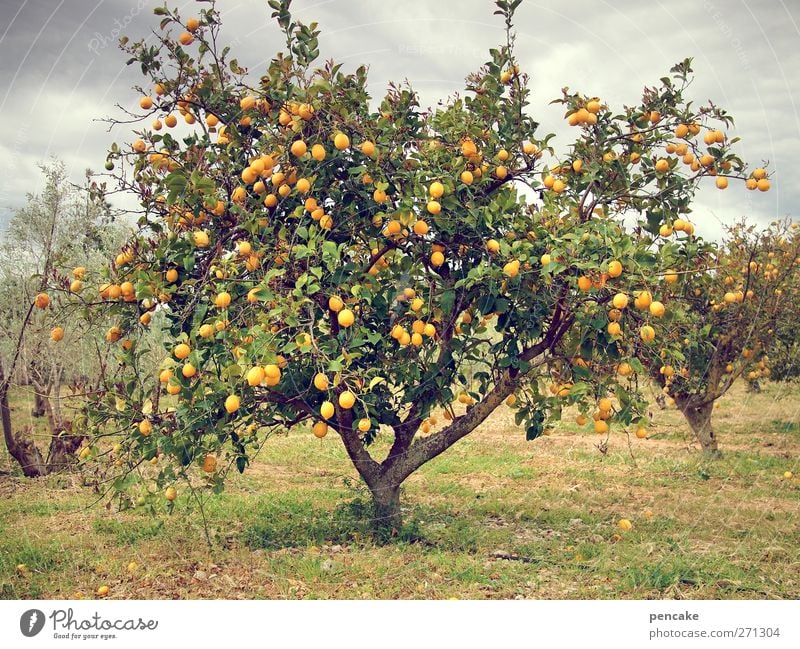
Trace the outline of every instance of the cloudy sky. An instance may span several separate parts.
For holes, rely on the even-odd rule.
[[[755,164],[768,160],[775,174],[771,193],[748,192],[737,182],[724,192],[715,189],[710,181],[696,204],[694,220],[701,235],[717,237],[721,223],[743,216],[762,221],[785,216],[800,217],[800,185],[793,179],[792,158],[800,153],[800,3],[793,0],[575,0],[571,2],[524,0],[517,13],[518,57],[532,78],[533,113],[544,132],[557,132],[564,148],[569,141],[560,107],[548,105],[564,86],[599,96],[613,106],[636,103],[644,86],[655,84],[679,59],[694,57],[696,77],[689,94],[699,104],[711,99],[735,116],[740,155]],[[5,128],[0,143],[0,221],[24,201],[25,192],[38,189],[41,179],[36,165],[54,155],[64,160],[76,182],[86,167],[101,169],[110,142],[131,140],[122,128],[109,133],[100,118],[120,114],[115,102],[134,107],[137,96],[130,87],[140,80],[116,45],[119,36],[144,37],[158,22],[151,12],[157,2],[145,0],[1,0],[0,5],[0,112]],[[372,96],[380,96],[389,80],[410,80],[426,107],[462,87],[464,76],[485,61],[487,49],[503,41],[502,24],[490,0],[411,0],[379,2],[375,0],[295,0],[293,10],[298,19],[321,23],[321,56],[343,62],[352,69],[362,62],[369,63]],[[270,22],[266,0],[217,0],[223,15],[223,32],[241,63],[261,72],[282,42],[276,26]],[[185,18],[197,12],[201,4],[185,1],[175,4]]]

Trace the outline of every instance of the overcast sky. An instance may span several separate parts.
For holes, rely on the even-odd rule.
[[[790,157],[800,154],[800,2],[775,0],[575,0],[567,2],[524,0],[517,13],[518,57],[532,78],[533,100],[531,111],[544,133],[556,132],[563,147],[569,143],[561,107],[547,105],[565,87],[599,96],[616,108],[639,101],[643,85],[653,85],[677,61],[693,56],[696,78],[689,95],[699,104],[711,99],[735,116],[739,153],[752,164],[768,160],[775,174],[771,193],[747,192],[738,182],[721,192],[709,181],[696,204],[694,220],[703,236],[718,237],[720,224],[742,216],[763,221],[785,216],[799,217],[800,189]],[[24,202],[24,194],[41,186],[37,164],[55,155],[65,161],[76,182],[86,167],[101,169],[110,142],[130,140],[122,129],[109,132],[97,119],[117,114],[116,101],[134,107],[137,96],[130,87],[140,80],[116,45],[120,32],[133,38],[145,35],[158,23],[151,10],[159,3],[145,0],[0,0],[0,113],[4,127],[0,145],[0,220]],[[490,0],[410,0],[382,2],[375,0],[295,0],[293,11],[301,20],[321,23],[321,56],[341,61],[351,69],[364,62],[369,64],[372,97],[380,96],[389,80],[410,80],[426,107],[462,88],[464,76],[485,61],[487,50],[503,41],[502,24]],[[225,38],[233,43],[235,56],[253,71],[261,72],[283,41],[271,20],[266,0],[219,0]],[[203,5],[186,1],[175,4],[186,18]]]

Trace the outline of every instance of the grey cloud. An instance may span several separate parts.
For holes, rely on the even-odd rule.
[[[777,174],[773,192],[758,196],[733,185],[723,193],[710,186],[700,195],[695,218],[701,227],[745,215],[761,221],[798,212],[800,189],[791,180],[792,163],[800,142],[799,7],[794,3],[756,3],[751,0],[599,1],[561,2],[525,0],[517,13],[517,53],[524,69],[532,75],[533,98],[531,110],[546,132],[557,132],[562,152],[575,134],[565,125],[561,108],[548,105],[564,86],[598,95],[616,107],[637,102],[644,84],[654,84],[678,59],[694,56],[697,76],[689,94],[699,104],[711,98],[735,115],[740,153],[750,161],[770,160]],[[39,180],[35,163],[52,153],[65,159],[76,181],[86,166],[100,168],[111,141],[125,139],[125,131],[110,133],[93,119],[117,113],[114,102],[132,106],[137,95],[129,88],[140,80],[116,47],[119,28],[132,37],[147,35],[157,22],[151,11],[156,2],[136,0],[99,0],[85,3],[32,0],[12,2],[0,2],[0,25],[10,25],[0,43],[0,110],[5,124],[13,126],[0,144],[0,211],[24,202],[22,191],[36,187]],[[486,60],[486,51],[503,40],[502,24],[489,0],[377,2],[370,0],[295,0],[294,10],[299,19],[320,22],[322,57],[342,60],[350,70],[362,62],[369,64],[372,97],[380,97],[389,81],[411,80],[425,106],[462,89],[464,77]],[[280,32],[270,21],[265,1],[220,0],[225,39],[233,45],[240,60],[258,74],[282,44]],[[179,3],[183,16],[196,12],[201,5],[186,1]]]

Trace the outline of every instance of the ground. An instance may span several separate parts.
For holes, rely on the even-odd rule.
[[[715,411],[715,423],[724,457],[715,461],[701,456],[679,412],[655,408],[646,441],[612,431],[605,454],[600,449],[602,438],[567,423],[535,442],[526,442],[509,409],[499,411],[480,429],[409,479],[403,494],[406,528],[403,540],[380,547],[366,537],[359,513],[367,502],[336,435],[318,441],[305,430],[270,439],[250,471],[232,478],[224,494],[208,501],[205,513],[213,546],[206,545],[201,513],[187,510],[183,492],[173,513],[155,518],[139,510],[118,512],[81,484],[79,475],[54,476],[33,481],[22,478],[5,455],[0,464],[0,598],[54,598],[93,597],[98,586],[109,585],[111,598],[723,598],[797,598],[800,586],[800,386],[766,385],[762,394],[749,394],[738,384]],[[28,405],[19,393],[14,400],[17,420],[26,423]],[[634,525],[627,533],[616,526],[623,517]]]

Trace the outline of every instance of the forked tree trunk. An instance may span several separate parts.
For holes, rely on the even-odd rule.
[[[717,439],[712,426],[713,401],[696,405],[690,400],[682,400],[678,399],[678,404],[681,410],[705,453],[714,456],[722,455],[718,448]]]

